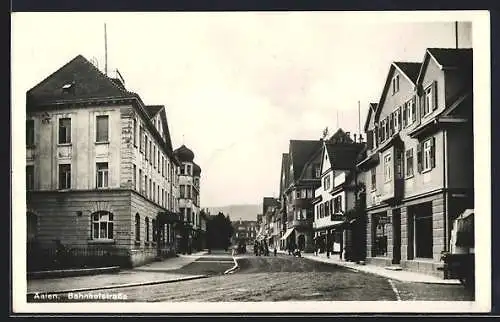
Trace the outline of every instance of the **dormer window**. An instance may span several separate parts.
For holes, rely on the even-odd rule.
[[[392,80],[392,93],[393,95],[399,91],[399,75],[395,75]]]
[[[63,93],[70,93],[72,91],[74,84],[75,83],[66,83],[66,84],[62,86],[62,89]]]

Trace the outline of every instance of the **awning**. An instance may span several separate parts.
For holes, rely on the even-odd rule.
[[[284,240],[288,238],[294,229],[295,228],[291,228],[287,229],[287,230],[283,236],[282,238],[281,236],[281,240]]]
[[[464,220],[465,219],[473,215],[474,215],[474,209],[467,209],[460,215],[460,219]]]

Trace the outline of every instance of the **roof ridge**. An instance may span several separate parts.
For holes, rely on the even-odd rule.
[[[108,81],[116,88],[121,92],[127,94],[131,94],[131,92],[127,90],[126,91],[125,84],[123,84],[123,87],[125,88],[122,88],[111,79],[114,79],[105,74],[100,70],[97,67],[84,57],[82,56],[83,57],[85,62],[89,65],[102,77]]]

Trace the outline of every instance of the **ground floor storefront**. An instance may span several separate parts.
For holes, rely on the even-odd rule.
[[[178,248],[175,237],[178,229],[177,215],[150,201],[134,191],[121,189],[103,191],[33,192],[29,193],[27,199],[27,245],[28,265],[39,266],[49,265],[76,266],[82,267],[107,265],[138,266],[163,257],[174,256]]]
[[[470,193],[441,191],[404,200],[398,204],[393,204],[367,210],[367,250],[367,261],[374,264],[390,267],[394,269],[403,269],[437,276],[444,277],[442,253],[449,250],[449,243],[453,220],[464,210],[468,208],[473,208],[473,199]]]

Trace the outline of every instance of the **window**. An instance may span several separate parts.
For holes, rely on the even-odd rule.
[[[395,166],[396,164],[395,177],[396,179],[400,179],[404,178],[404,168],[405,156],[403,151],[396,151],[395,154]]]
[[[373,238],[372,251],[372,256],[387,256],[387,227],[386,229],[387,221],[387,215],[384,211],[383,213],[375,214],[372,215],[372,234]]]
[[[92,239],[113,239],[113,214],[109,212],[103,211],[92,214]]]
[[[143,193],[147,198],[148,196],[149,190],[148,186],[148,182],[147,175],[144,175],[144,189]]]
[[[412,124],[416,119],[416,98],[414,97],[410,100],[409,105],[409,119],[408,124]]]
[[[326,190],[330,189],[330,177],[329,175],[325,177],[324,180],[324,190]]]
[[[179,168],[180,174],[180,175],[184,175],[185,174],[185,170],[184,166],[182,166]]]
[[[139,141],[140,147],[140,152],[144,154],[146,135],[144,134],[144,130],[142,126],[141,125],[139,131],[139,135],[140,143]]]
[[[159,203],[160,203],[160,188],[158,184],[157,188],[156,193],[157,191],[157,198],[156,202]]]
[[[149,223],[149,219],[147,216],[145,219],[145,230],[146,236],[145,241],[148,242],[149,242],[149,236],[150,238],[149,234],[150,228]]]
[[[133,122],[132,127],[133,127],[132,129],[133,143],[136,148],[137,144],[137,121],[134,117],[133,119]]]
[[[137,190],[137,186],[136,177],[137,171],[136,166],[137,165],[133,164],[132,184],[134,189]]]
[[[190,185],[186,185],[186,197],[189,199],[193,198],[192,197],[191,191],[192,187]]]
[[[152,240],[153,242],[157,242],[157,223],[156,219],[152,219]]]
[[[101,115],[96,117],[96,125],[97,123],[96,131],[96,142],[106,142],[109,140],[108,135],[109,135],[108,126],[109,126],[108,121],[108,116],[106,115]]]
[[[391,168],[392,164],[391,159],[391,154],[389,153],[384,156],[384,174],[385,182],[387,182],[391,180],[392,178],[392,173]]]
[[[71,187],[71,165],[69,164],[60,164],[59,167],[59,189],[70,189]]]
[[[161,204],[164,208],[165,204],[164,190],[162,187],[161,192]]]
[[[320,178],[321,176],[321,167],[318,165],[314,165],[314,172],[315,178]]]
[[[135,219],[135,239],[136,241],[140,241],[140,215],[137,213],[136,212]]]
[[[422,116],[425,116],[429,114],[434,110],[436,109],[436,82],[434,82],[424,90],[424,95],[423,104],[422,109],[423,107]]]
[[[27,120],[26,123],[26,146],[30,147],[33,146],[34,146],[34,120]]]
[[[325,210],[324,208],[325,214],[331,213],[330,212],[330,208],[329,210],[330,206],[330,202],[328,200],[325,204]]]
[[[301,194],[300,193],[300,189],[299,189],[297,190],[296,191],[296,199],[300,199]]]
[[[395,110],[393,114],[393,124],[394,132],[396,133],[398,132],[400,128],[400,124],[399,119],[400,121],[400,108],[399,108]]]
[[[405,152],[406,166],[406,177],[408,178],[413,176],[414,174],[413,165],[414,167],[413,147]]]
[[[180,198],[185,198],[185,185],[180,185]]]
[[[313,190],[311,189],[307,189],[307,198],[313,198]]]
[[[150,188],[149,194],[149,198],[152,199],[153,199],[154,196],[153,191],[152,179],[150,177],[149,182],[149,190]]]
[[[302,189],[301,192],[301,197],[302,199],[306,199],[307,197],[307,191],[306,189]]]
[[[163,156],[161,158],[161,173],[164,178],[165,176],[165,160]]]
[[[432,207],[431,203],[425,203],[412,207],[410,214],[411,217],[413,217],[413,231],[414,241],[415,257],[420,258],[433,258],[433,228]]]
[[[333,198],[333,212],[334,214],[343,212],[342,201],[342,196],[340,195]]]
[[[34,188],[34,167],[33,165],[29,165],[27,166],[26,167],[26,190],[33,190]]]
[[[154,201],[156,201],[156,184],[157,183],[153,182],[153,194],[151,199]]]
[[[156,145],[153,144],[153,147],[152,160],[154,168],[156,168],[157,165],[156,160]]]
[[[98,163],[96,164],[97,172],[97,188],[103,188],[108,187],[108,177],[109,173],[108,164],[107,162],[105,163]]]
[[[371,171],[371,187],[372,191],[375,190],[376,190],[376,168],[372,168]]]
[[[149,138],[148,140],[149,144],[149,149],[148,153],[149,155],[149,162],[152,166],[152,161],[153,157],[152,152],[153,151],[152,148],[152,142]]]
[[[186,168],[186,173],[187,175],[191,175],[191,165],[187,165]]]
[[[380,128],[381,136],[380,134],[381,142],[383,142],[385,141],[387,137],[386,132],[386,121],[384,118],[381,122]]]
[[[138,186],[138,190],[142,195],[144,192],[143,184],[142,177],[143,179],[142,174],[142,169],[139,169],[139,176],[138,174],[139,181]]]
[[[59,144],[64,144],[71,143],[71,119],[69,118],[62,118],[60,119],[59,120]]]
[[[434,166],[433,147],[433,139],[427,139],[423,144],[423,171],[431,170]]]
[[[160,150],[158,147],[157,154],[157,163],[158,173],[161,173],[160,162]]]
[[[399,91],[399,75],[397,75],[393,77],[392,82],[392,93],[393,95]]]

